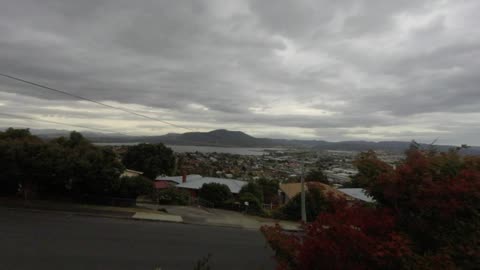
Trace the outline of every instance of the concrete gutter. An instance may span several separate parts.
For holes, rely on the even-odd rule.
[[[266,219],[258,220],[250,216],[239,219],[235,218],[215,218],[209,217],[202,220],[193,220],[187,219],[188,215],[184,218],[182,214],[166,214],[153,210],[142,211],[142,209],[127,208],[107,207],[92,205],[81,205],[56,203],[51,201],[47,203],[43,202],[35,203],[36,202],[26,203],[22,201],[10,200],[3,203],[5,204],[0,203],[0,207],[12,210],[18,210],[34,212],[50,212],[68,215],[74,215],[94,217],[112,218],[128,220],[148,221],[157,222],[165,222],[196,225],[226,227],[253,230],[258,230],[263,225],[273,226],[277,223],[286,231],[302,231],[298,223]]]
[[[170,222],[183,223],[183,218],[180,216],[174,215],[160,214],[137,212],[132,217],[132,219],[141,220],[155,221]]]

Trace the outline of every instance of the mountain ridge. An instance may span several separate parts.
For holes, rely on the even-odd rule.
[[[169,134],[154,136],[128,136],[117,134],[110,134],[91,132],[82,132],[84,136],[93,142],[98,143],[161,143],[173,145],[186,145],[209,146],[232,147],[292,147],[307,148],[317,150],[335,150],[354,151],[381,150],[396,152],[404,152],[411,144],[411,142],[401,141],[380,141],[376,142],[363,140],[353,141],[349,141],[331,142],[323,140],[274,139],[268,138],[257,138],[240,131],[232,131],[224,129],[218,129],[207,132],[167,133]],[[32,133],[42,138],[49,139],[66,135],[70,131],[62,130],[38,130],[32,129]],[[480,147],[474,146],[467,149],[461,150],[466,154],[480,154]],[[452,145],[435,145],[435,148],[440,151],[447,151],[452,148],[457,147]],[[430,147],[430,144],[418,144],[424,148]]]

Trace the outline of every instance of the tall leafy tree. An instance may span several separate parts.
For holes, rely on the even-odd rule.
[[[353,178],[351,182],[344,187],[360,188],[364,188],[370,184],[372,180],[376,178],[380,175],[388,172],[394,169],[388,164],[379,159],[375,151],[371,150],[369,151],[360,153],[353,162],[353,165],[357,168],[358,172]]]
[[[279,184],[277,180],[271,180],[263,178],[260,178],[256,183],[261,187],[263,195],[263,201],[266,203],[271,203],[277,200],[278,196],[278,194]]]
[[[329,184],[328,178],[327,177],[324,173],[322,169],[318,168],[308,172],[305,179],[310,182],[319,182],[327,184]]]
[[[2,193],[13,195],[21,184],[24,191],[29,191],[42,196],[70,196],[74,194],[92,194],[104,196],[110,196],[113,181],[118,178],[124,168],[112,151],[95,146],[88,142],[80,133],[74,132],[70,134],[69,138],[61,138],[51,141],[44,141],[32,135],[27,131],[23,130],[8,129],[5,133],[0,133],[0,157],[3,162],[0,163],[0,168],[3,172],[0,176],[0,185],[2,185]]]
[[[247,193],[248,193],[252,195],[257,198],[260,203],[263,202],[264,197],[263,196],[263,191],[261,186],[256,183],[253,182],[249,182],[248,184],[242,187],[240,191],[240,195]]]
[[[49,174],[49,167],[40,167],[38,163],[41,161],[39,155],[47,149],[47,145],[42,140],[37,137],[32,135],[28,129],[17,129],[9,128],[4,132],[0,132],[0,161],[0,169],[2,172],[0,176],[1,193],[5,195],[12,195],[16,193],[20,186],[31,186],[31,182],[41,177],[44,177]]]
[[[141,176],[134,177],[121,177],[115,180],[113,184],[112,191],[112,196],[116,197],[134,199],[141,195],[152,195],[154,191],[153,186],[152,180]]]
[[[213,204],[214,207],[219,207],[223,205],[226,201],[233,198],[233,196],[230,190],[227,185],[216,183],[205,183],[207,184],[203,184],[199,191],[199,197]]]
[[[111,195],[114,182],[124,170],[124,166],[119,162],[114,152],[110,149],[104,148],[100,148],[92,144],[87,140],[78,132],[72,132],[68,139],[62,138],[53,142],[67,150],[66,162],[65,167],[68,172],[67,186],[71,185],[71,192],[77,195],[81,195],[86,194],[98,196],[107,196]]]
[[[329,202],[325,196],[320,190],[316,188],[312,188],[305,192],[307,221],[314,221],[319,214],[329,208]],[[301,194],[298,194],[288,201],[288,203],[279,209],[278,209],[280,217],[290,220],[298,221],[301,220]]]
[[[144,176],[154,179],[161,174],[169,174],[174,170],[175,160],[172,149],[169,148],[162,144],[140,144],[135,146],[130,147],[127,152],[123,159],[123,163],[127,168],[136,170],[144,172]]]

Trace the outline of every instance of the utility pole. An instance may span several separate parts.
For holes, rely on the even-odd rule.
[[[301,173],[301,218],[303,222],[305,222],[307,221],[306,214],[306,207],[305,188],[304,179],[305,165],[303,161],[301,165],[302,166]]]

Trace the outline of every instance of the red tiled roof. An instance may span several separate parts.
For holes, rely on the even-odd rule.
[[[159,180],[161,181],[155,181],[154,184],[154,188],[157,189],[165,189],[171,187],[171,184],[167,181],[163,181]]]

